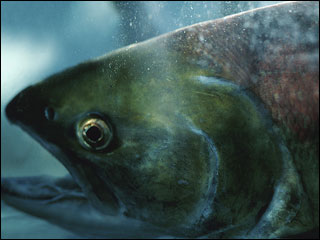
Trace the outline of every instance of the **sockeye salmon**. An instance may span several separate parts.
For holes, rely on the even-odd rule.
[[[279,238],[316,230],[319,226],[319,2],[288,2],[232,15],[221,19],[199,23],[140,43],[128,46],[58,73],[20,92],[7,106],[6,113],[9,120],[18,125],[36,139],[67,168],[71,176],[61,179],[41,177],[7,178],[1,180],[2,199],[12,206],[70,229],[104,237],[116,236],[120,232],[134,238],[139,231],[142,237],[173,236],[178,237],[239,238]]]

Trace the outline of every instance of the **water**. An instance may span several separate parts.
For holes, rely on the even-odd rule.
[[[40,80],[45,77],[90,58],[95,57],[128,44],[135,43],[172,30],[195,23],[222,17],[235,13],[269,4],[273,4],[277,2],[137,2],[12,2],[1,2],[1,176],[29,176],[46,174],[56,176],[62,176],[66,174],[64,167],[36,142],[21,130],[15,126],[10,125],[4,115],[4,108],[10,99],[25,87]],[[60,228],[43,220],[18,211],[6,205],[1,202],[1,238],[81,238],[81,236]]]
[[[35,217],[29,215],[16,210],[1,202],[1,239],[42,239],[55,238],[53,239],[61,238],[76,239],[83,238],[82,236],[74,234],[68,231],[47,222],[39,218]]]

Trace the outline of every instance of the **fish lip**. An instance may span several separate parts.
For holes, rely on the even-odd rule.
[[[51,203],[57,203],[66,200],[74,199],[71,201],[80,200],[90,201],[91,205],[100,212],[110,216],[117,215],[119,211],[113,211],[113,206],[106,208],[102,201],[93,192],[89,198],[84,189],[78,185],[70,175],[66,177],[54,177],[43,175],[42,176],[28,177],[9,177],[1,178],[1,199],[8,204],[21,210],[25,211],[25,204],[35,207],[33,211],[31,206],[27,212],[34,213],[37,207],[44,206]],[[118,205],[118,202],[114,203]]]
[[[50,198],[47,194],[47,196],[36,197],[36,195],[32,195],[29,191],[30,194],[27,193],[29,192],[24,192],[18,191],[18,189],[12,186],[13,184],[11,180],[13,179],[9,178],[1,178],[1,198],[8,196],[23,199],[42,200],[47,200]]]
[[[95,209],[96,208],[100,212],[110,216],[118,214],[119,206],[114,212],[113,206],[119,204],[119,201],[114,202],[114,205],[110,207],[104,205],[103,200],[100,199],[98,194],[93,191],[89,194],[85,193],[86,189],[84,189],[77,184],[73,184],[73,187],[64,184],[62,185],[57,183],[60,179],[64,179],[64,177],[54,177],[48,176],[42,175],[44,176],[28,177],[9,177],[1,178],[1,199],[5,201],[8,204],[23,210],[24,208],[23,204],[27,202],[35,204],[45,205],[51,203],[58,202],[61,200],[67,199],[71,197],[74,199],[87,199]],[[13,203],[10,202],[13,200]],[[117,198],[114,200],[118,200]]]
[[[64,189],[56,183],[60,180],[58,179],[63,179],[63,177],[54,177],[42,175],[43,176],[29,177],[11,177],[1,178],[1,196],[4,197],[8,196],[18,198],[22,200],[35,200],[44,201],[51,200],[59,195],[61,195],[68,190],[68,186]],[[81,193],[80,190],[76,192]],[[77,188],[78,190],[81,188]]]

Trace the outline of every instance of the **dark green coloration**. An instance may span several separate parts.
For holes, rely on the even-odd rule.
[[[93,206],[106,215],[122,215],[149,223],[162,229],[166,233],[177,236],[241,237],[277,237],[301,232],[316,226],[308,216],[311,208],[306,201],[299,177],[293,165],[291,154],[286,146],[279,127],[274,122],[268,108],[264,109],[262,100],[238,84],[232,72],[225,72],[235,63],[214,59],[215,67],[205,67],[190,60],[189,52],[176,47],[183,42],[186,50],[196,46],[179,37],[185,30],[124,48],[57,74],[21,92],[7,107],[7,114],[10,120],[18,124],[32,135],[64,164]],[[79,127],[85,119],[98,117],[112,129],[112,139],[104,149],[88,149],[79,143]]]
[[[104,194],[113,189],[121,200],[128,208],[125,214],[158,225],[167,227],[190,223],[194,224],[208,219],[202,219],[202,213],[212,189],[217,187],[213,212],[218,219],[217,224],[227,225],[231,223],[236,224],[255,216],[271,197],[274,183],[279,171],[281,154],[261,115],[252,101],[234,85],[212,84],[207,86],[196,79],[205,73],[173,59],[180,59],[171,53],[160,52],[143,44],[116,53],[102,59],[84,64],[54,76],[28,90],[23,95],[38,94],[32,99],[45,105],[32,109],[28,120],[36,129],[38,135],[47,142],[53,142],[69,158],[62,161],[73,174],[77,175],[70,166],[76,165],[81,174],[87,175],[86,170],[88,165],[94,169],[99,168],[103,179],[108,179],[108,184],[103,195],[101,186],[97,186],[99,193],[95,193],[104,201]],[[114,141],[119,141],[118,145],[111,149],[99,152],[85,150],[78,142],[75,127],[86,113],[97,112],[102,115],[111,123],[116,133]],[[41,120],[42,108],[49,105],[54,109],[57,119],[53,122]],[[90,175],[86,179],[94,189],[100,182]],[[208,138],[213,139],[219,160],[216,157]],[[80,185],[87,185],[80,176]],[[200,233],[210,230],[199,228]],[[245,172],[240,168],[247,166]],[[161,75],[161,69],[167,69]]]

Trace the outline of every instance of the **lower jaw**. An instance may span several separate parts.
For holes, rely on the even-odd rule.
[[[20,210],[35,216],[46,218],[50,220],[58,219],[62,212],[68,209],[71,210],[70,206],[73,204],[74,206],[78,205],[78,206],[89,203],[84,194],[80,191],[79,187],[73,183],[71,178],[67,189],[61,189],[60,182],[61,179],[65,182],[67,178],[54,178],[50,177],[42,176],[40,177],[32,177],[10,178],[1,178],[1,200],[10,205]],[[70,186],[75,186],[71,190]]]
[[[106,215],[113,216],[118,214],[118,201],[112,193],[106,186],[101,177],[95,172],[93,168],[86,168],[84,173],[79,170],[74,178],[69,175],[60,178],[47,176],[21,177],[1,178],[1,198],[5,203],[30,214],[41,217],[45,217],[54,214],[54,207],[61,210],[65,206],[75,204],[74,208],[80,208],[76,205],[91,205],[87,208],[95,208],[95,211]]]

